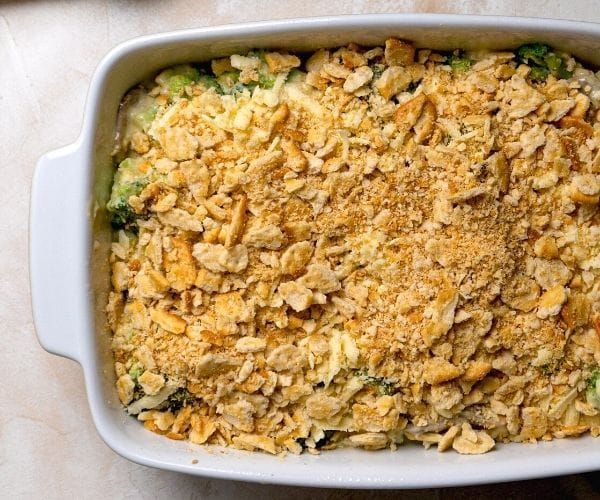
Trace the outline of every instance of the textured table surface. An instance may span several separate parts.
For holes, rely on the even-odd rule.
[[[105,446],[97,436],[90,417],[80,369],[76,363],[47,354],[37,343],[32,323],[27,266],[27,236],[30,184],[36,160],[43,152],[74,141],[80,129],[85,95],[93,69],[101,58],[114,44],[138,35],[183,28],[262,19],[335,14],[401,12],[437,12],[536,16],[575,19],[600,22],[600,11],[596,0],[547,1],[539,0],[424,0],[372,1],[316,0],[265,2],[255,0],[139,1],[18,1],[4,3],[0,0],[0,211],[0,322],[3,328],[0,355],[0,498],[181,498],[302,498],[306,497],[339,499],[360,498],[437,498],[520,497],[525,495],[543,498],[600,498],[600,473],[482,487],[395,492],[312,490],[202,479],[143,467],[122,459]]]

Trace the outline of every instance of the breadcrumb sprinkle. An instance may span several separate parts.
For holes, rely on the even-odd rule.
[[[569,56],[536,43],[506,52],[439,53],[390,38],[383,47],[365,48],[356,45],[315,52],[308,57],[264,50],[213,60],[208,65],[171,67],[130,92],[122,103],[115,153],[116,175],[108,207],[115,229],[111,255],[112,289],[107,306],[119,399],[147,429],[170,438],[282,454],[350,446],[376,450],[414,441],[463,454],[486,453],[498,442],[529,442],[600,432],[600,395],[595,384],[600,356],[600,126],[598,122],[600,79]]]

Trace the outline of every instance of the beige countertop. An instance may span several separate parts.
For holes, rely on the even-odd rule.
[[[350,1],[336,0],[321,2],[315,0],[267,2],[253,0],[143,1],[126,0],[119,2],[96,0],[77,2],[31,0],[0,3],[0,207],[0,321],[3,327],[0,363],[2,394],[0,401],[0,498],[168,498],[275,498],[286,495],[290,500],[307,496],[315,498],[396,498],[394,492],[349,492],[265,486],[204,479],[141,467],[117,456],[98,438],[90,417],[80,368],[76,363],[47,354],[37,342],[32,322],[28,280],[27,237],[30,183],[37,158],[46,151],[74,141],[80,130],[84,101],[91,74],[102,56],[114,45],[133,36],[169,30],[235,22],[312,15],[396,12],[443,12],[556,17],[600,22],[600,11],[595,0],[548,1],[540,0],[447,0]],[[599,473],[495,486],[407,492],[408,498],[429,498],[518,497],[526,493],[545,498],[591,498],[600,495]]]

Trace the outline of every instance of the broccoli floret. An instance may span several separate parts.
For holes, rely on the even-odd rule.
[[[373,73],[372,82],[374,82],[380,78],[385,69],[385,67],[383,64],[375,63],[369,66]]]
[[[111,215],[111,222],[114,228],[130,228],[135,220],[136,215],[133,209],[129,204],[129,198],[134,195],[138,195],[147,184],[147,178],[138,170],[139,161],[129,158],[127,158],[120,163],[114,179],[110,198],[106,206]]]
[[[145,185],[142,181],[135,181],[130,183],[124,183],[113,186],[111,197],[107,205],[107,209],[111,212],[111,223],[115,229],[129,227],[137,216],[128,202],[130,196],[139,194]]]
[[[460,52],[456,52],[452,54],[447,58],[447,64],[451,67],[453,71],[458,72],[464,72],[468,71],[471,66],[472,62],[464,53]]]
[[[545,58],[550,52],[550,46],[537,42],[535,43],[525,44],[521,46],[515,51],[518,61],[527,64],[533,63],[540,66],[546,66]]]
[[[266,73],[260,72],[259,75],[259,79],[258,83],[259,87],[266,89],[272,89],[276,80],[276,76],[270,73]]]
[[[252,51],[247,54],[248,57],[254,57],[260,60],[257,70],[259,77],[258,86],[265,89],[271,89],[274,85],[276,79],[276,75],[270,72],[269,68],[266,62],[266,57],[267,51],[263,49],[258,49]]]
[[[546,63],[549,70],[553,74],[559,78],[564,79],[570,78],[573,72],[567,71],[565,63],[562,58],[551,52],[546,58]]]
[[[131,117],[135,124],[137,126],[145,132],[147,132],[156,116],[158,109],[158,105],[152,105],[143,109],[132,115]]]
[[[195,398],[189,393],[189,391],[185,388],[180,388],[168,398],[168,408],[172,411],[176,411],[185,406]]]
[[[395,383],[391,380],[386,378],[369,375],[367,369],[363,368],[355,371],[355,375],[365,382],[367,385],[372,386],[378,389],[379,393],[383,395],[393,395],[396,391]]]
[[[520,46],[515,52],[518,63],[530,65],[531,70],[529,76],[532,81],[545,81],[550,73],[559,78],[563,79],[572,77],[572,72],[568,71],[564,60],[559,56],[553,52],[549,46],[541,43],[533,43]]]
[[[263,49],[255,49],[247,53],[248,58],[249,57],[255,57],[259,58],[262,62],[266,62],[266,58],[267,50]]]
[[[303,81],[306,75],[306,73],[296,68],[292,68],[294,69],[291,69],[286,79],[286,82],[298,82]]]
[[[184,91],[186,87],[198,81],[200,74],[198,70],[189,65],[180,65],[168,69],[160,73],[156,78],[158,84],[167,89],[170,97],[181,95]]]
[[[130,369],[128,373],[133,380],[136,384],[138,383],[138,379],[139,377],[144,371],[143,367],[138,363],[135,363]]]
[[[198,82],[205,86],[208,89],[213,89],[219,94],[223,94],[223,90],[219,84],[216,77],[212,75],[206,74],[201,74],[199,77]]]
[[[271,89],[275,84],[278,75],[270,72],[269,68],[265,61],[265,50],[259,50],[248,53],[248,57],[254,57],[259,58],[260,62],[257,68],[258,78],[258,82],[240,83],[240,70],[227,71],[216,77],[216,82],[222,91],[217,90],[220,94],[236,95],[248,90],[251,94],[257,86],[264,89]],[[288,75],[288,79],[293,78],[300,78],[303,73],[297,70],[292,70]]]
[[[588,403],[598,409],[600,409],[600,369],[596,369],[587,381],[586,399]]]
[[[230,93],[233,95],[239,94],[244,92],[247,91],[251,93],[253,92],[257,85],[256,83],[252,82],[245,84],[239,82],[231,89]]]
[[[259,78],[258,82],[258,86],[265,89],[271,89],[274,85],[277,78],[276,74],[271,73],[268,66],[264,61],[264,55],[259,66],[258,71]]]
[[[240,72],[236,70],[223,73],[217,79],[217,81],[221,87],[224,94],[234,95],[242,93],[247,90],[247,91],[252,92],[256,87],[257,83],[251,83],[245,84],[239,81]]]
[[[266,63],[262,62],[258,70],[259,75],[258,86],[265,89],[269,89],[273,88],[279,74],[271,73]],[[288,82],[298,82],[303,81],[306,74],[302,71],[297,68],[292,68],[287,74],[285,81]]]
[[[239,82],[239,78],[240,72],[236,70],[232,71],[228,71],[223,73],[217,77],[217,81],[222,90],[223,93],[227,94],[231,94],[234,88]]]
[[[546,80],[550,72],[547,68],[540,66],[532,66],[530,71],[529,76],[532,81],[541,82]]]
[[[182,75],[176,75],[169,79],[168,88],[171,96],[180,95],[184,91],[185,87],[190,85],[194,83],[194,81],[186,76]]]

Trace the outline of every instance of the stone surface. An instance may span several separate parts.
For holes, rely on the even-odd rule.
[[[0,321],[3,328],[0,355],[1,398],[0,403],[0,496],[4,498],[182,498],[276,498],[285,496],[291,500],[309,496],[316,499],[395,498],[394,492],[315,490],[246,484],[197,478],[136,465],[117,456],[99,440],[90,417],[80,368],[76,363],[47,354],[37,343],[32,324],[27,265],[27,235],[30,183],[37,158],[46,151],[74,141],[80,128],[86,91],[94,67],[112,46],[134,36],[176,29],[263,19],[334,14],[389,12],[432,12],[540,16],[600,22],[600,13],[594,0],[551,1],[493,0],[426,0],[370,1],[318,0],[263,2],[257,0],[171,1],[155,2],[90,0],[85,2],[41,1],[0,2],[0,224]],[[448,498],[519,497],[525,493],[542,498],[591,498],[600,495],[598,474],[591,474],[492,486],[406,492],[407,498]]]

